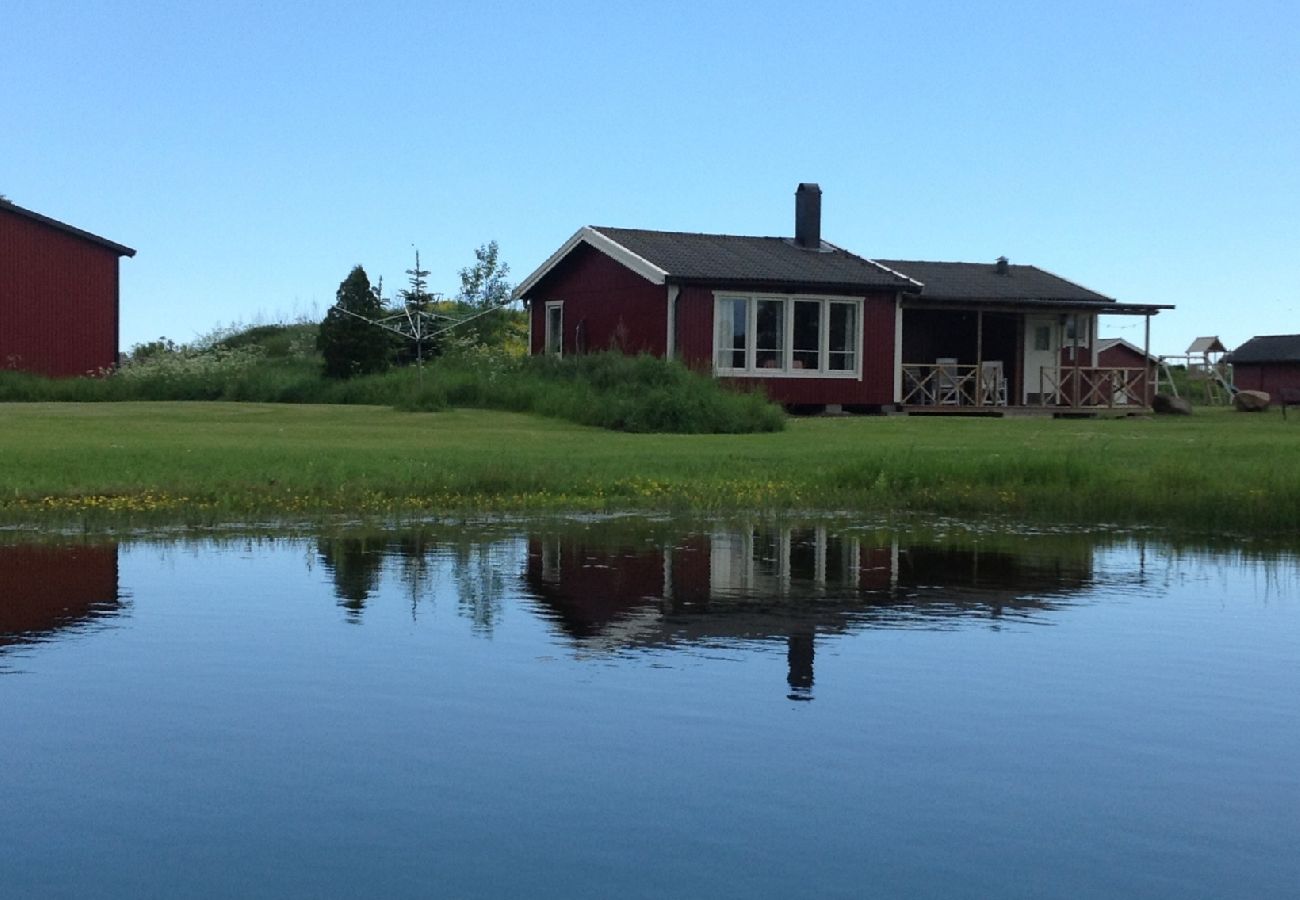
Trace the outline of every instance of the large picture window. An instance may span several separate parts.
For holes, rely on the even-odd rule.
[[[858,299],[772,295],[735,295],[718,293],[715,300],[715,332],[716,366],[724,374],[750,374],[764,377],[783,376],[811,376],[856,377],[860,372],[861,320],[862,301]]]

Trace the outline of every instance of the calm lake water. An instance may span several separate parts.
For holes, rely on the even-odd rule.
[[[30,896],[861,897],[1295,897],[1300,894],[1300,561],[1288,553],[1188,548],[1120,536],[898,533],[850,525],[600,523],[307,537],[0,545],[0,895]]]

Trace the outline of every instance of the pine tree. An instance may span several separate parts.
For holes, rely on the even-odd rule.
[[[324,358],[325,376],[336,378],[346,378],[384,371],[389,366],[391,342],[386,332],[371,323],[384,315],[382,300],[373,288],[363,267],[358,264],[340,285],[336,295],[336,303],[328,312],[319,330],[318,347]]]

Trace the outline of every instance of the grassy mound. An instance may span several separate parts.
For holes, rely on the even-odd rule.
[[[0,402],[78,402],[214,400],[250,402],[389,405],[402,410],[437,411],[461,406],[535,413],[583,424],[630,432],[693,433],[750,433],[782,430],[786,421],[783,412],[760,394],[736,392],[677,363],[652,357],[604,353],[563,358],[518,356],[484,350],[459,352],[436,358],[421,371],[409,367],[343,381],[323,378],[310,326],[260,326],[188,347],[159,346],[126,362],[115,374],[100,378],[49,379],[11,371],[0,372]]]

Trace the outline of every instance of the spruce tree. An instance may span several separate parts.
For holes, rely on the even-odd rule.
[[[336,295],[336,303],[328,312],[319,330],[318,347],[324,358],[325,376],[336,378],[346,378],[384,371],[389,365],[391,342],[386,332],[379,327],[369,323],[384,316],[382,300],[373,288],[363,267],[358,264],[340,285]]]

